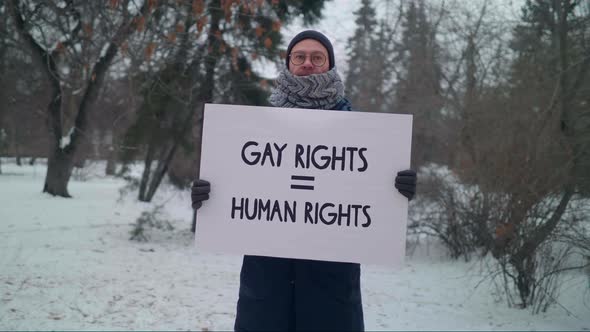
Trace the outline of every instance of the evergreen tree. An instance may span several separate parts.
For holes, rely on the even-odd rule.
[[[586,195],[590,194],[590,123],[589,93],[584,93],[590,89],[590,59],[588,55],[590,51],[589,41],[590,29],[590,4],[575,0],[559,1],[546,0],[533,2],[529,0],[523,8],[523,22],[516,27],[511,45],[517,56],[510,74],[511,87],[515,99],[527,99],[531,104],[527,111],[536,113],[529,116],[541,116],[552,115],[557,118],[546,119],[550,126],[555,125],[566,139],[566,146],[560,148],[570,151],[572,178],[572,186]],[[540,110],[549,111],[538,115]]]
[[[369,57],[371,65],[368,70],[368,75],[373,83],[367,90],[373,89],[373,95],[370,101],[374,111],[389,112],[396,112],[393,104],[393,100],[391,91],[394,72],[394,37],[395,33],[389,22],[385,18],[379,21],[379,28],[376,37],[373,41],[372,52]]]
[[[396,62],[400,64],[400,76],[394,87],[395,97],[395,112],[413,114],[412,167],[419,167],[428,162],[436,161],[435,151],[444,151],[438,147],[437,133],[440,123],[440,113],[443,103],[440,84],[441,76],[440,66],[438,62],[439,49],[435,37],[435,32],[431,23],[426,16],[426,11],[423,0],[417,2],[411,1],[403,14],[402,25],[403,29],[401,42],[396,45]]]
[[[348,67],[348,74],[346,80],[346,94],[356,108],[366,111],[376,111],[374,101],[372,97],[375,92],[376,78],[370,75],[372,65],[371,62],[375,57],[375,50],[373,48],[375,44],[375,35],[377,23],[375,10],[373,7],[371,0],[362,0],[361,7],[354,13],[356,17],[355,21],[356,27],[355,33],[348,41],[349,56]]]
[[[355,12],[356,18],[356,29],[354,34],[348,41],[349,57],[346,84],[346,95],[358,110],[376,112],[391,111],[387,96],[387,87],[391,80],[392,74],[391,64],[393,33],[388,23],[383,19],[378,21],[371,0],[363,0],[360,8]]]

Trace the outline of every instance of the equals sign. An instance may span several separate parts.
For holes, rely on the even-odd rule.
[[[316,179],[312,176],[302,176],[292,175],[290,180],[301,181],[308,181],[312,182]],[[311,190],[314,190],[314,186],[312,185],[291,184],[291,189]]]

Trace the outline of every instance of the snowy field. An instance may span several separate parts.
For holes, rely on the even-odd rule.
[[[125,186],[124,180],[100,176],[104,165],[96,164],[94,169],[85,170],[70,182],[69,189],[74,199],[55,198],[41,193],[45,172],[45,165],[19,167],[4,159],[0,179],[0,330],[232,330],[235,313],[241,257],[216,255],[199,252],[194,245],[190,225],[189,193],[176,191],[167,187],[162,188],[154,203],[165,204],[164,216],[175,228],[171,231],[152,230],[149,242],[140,243],[129,240],[131,225],[142,212],[151,210],[154,206],[135,201],[135,192],[121,197],[119,189]],[[529,311],[508,308],[491,283],[483,280],[488,273],[481,262],[464,263],[450,260],[432,243],[423,243],[406,260],[403,270],[394,270],[372,266],[363,266],[362,283],[366,330],[590,330],[590,294],[588,277],[580,272],[568,274],[564,279],[558,306],[553,306],[547,313],[534,316]]]

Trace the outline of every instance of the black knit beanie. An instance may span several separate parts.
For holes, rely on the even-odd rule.
[[[317,31],[313,30],[307,30],[301,32],[294,37],[289,44],[287,49],[287,53],[286,62],[287,68],[289,68],[289,56],[293,47],[298,43],[303,40],[308,39],[312,39],[317,41],[323,45],[326,49],[328,53],[329,69],[333,68],[335,64],[334,54],[333,47],[329,39],[323,34]]]

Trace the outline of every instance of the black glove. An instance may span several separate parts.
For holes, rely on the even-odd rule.
[[[416,187],[417,177],[415,170],[405,170],[397,173],[395,180],[395,186],[401,194],[407,198],[407,199],[411,201],[414,196],[416,191]]]
[[[196,210],[202,206],[202,202],[209,199],[210,187],[210,183],[207,181],[198,179],[193,182],[191,189],[192,208]]]

